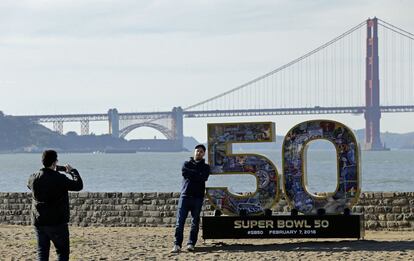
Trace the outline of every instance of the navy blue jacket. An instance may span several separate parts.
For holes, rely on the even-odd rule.
[[[44,168],[29,177],[28,183],[28,187],[32,192],[32,224],[36,226],[55,225],[63,224],[69,222],[69,216],[70,212],[69,207],[69,202],[68,191],[80,191],[83,187],[83,182],[76,168],[71,171],[72,179],[69,179],[66,175],[50,169],[48,168]]]
[[[206,164],[204,159],[197,162],[192,158],[188,161],[184,162],[182,169],[183,183],[182,181],[181,197],[192,197],[203,198],[205,194],[205,183],[208,179],[210,172],[210,168],[208,164]]]

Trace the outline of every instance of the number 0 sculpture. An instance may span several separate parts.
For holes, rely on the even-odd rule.
[[[328,213],[342,213],[346,207],[350,209],[358,199],[360,191],[359,148],[355,137],[350,129],[341,123],[329,120],[314,120],[301,123],[289,130],[284,140],[282,150],[282,155],[284,183],[284,188],[287,199],[292,207],[305,214],[316,214],[318,209],[323,209]],[[326,193],[324,196],[318,196],[308,191],[305,185],[306,171],[306,157],[308,145],[310,141],[321,139],[330,141],[334,146],[336,150],[337,168],[337,187],[335,192]]]

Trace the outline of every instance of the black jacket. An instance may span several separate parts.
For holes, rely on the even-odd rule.
[[[205,183],[208,179],[210,172],[210,168],[208,164],[206,164],[204,159],[197,162],[192,158],[188,161],[184,162],[182,169],[183,183],[182,181],[181,197],[194,197],[203,198],[205,193]]]
[[[28,187],[32,192],[32,224],[36,226],[51,225],[57,225],[67,223],[69,222],[69,217],[70,213],[69,208],[69,202],[68,191],[80,191],[83,187],[83,182],[76,168],[71,171],[72,179],[69,179],[66,175],[50,169],[48,168],[43,168],[38,172],[31,175],[28,181]]]

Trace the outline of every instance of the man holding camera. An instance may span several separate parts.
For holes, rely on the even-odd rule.
[[[68,191],[80,191],[83,187],[83,183],[78,171],[69,165],[61,166],[57,166],[58,159],[56,151],[52,150],[45,150],[42,155],[42,162],[44,167],[29,177],[28,183],[28,187],[32,192],[32,223],[34,226],[37,239],[37,244],[38,260],[49,260],[50,240],[54,244],[59,261],[65,260],[69,260],[70,247],[69,240],[69,232],[68,225],[70,212],[69,207],[69,200]],[[63,171],[71,175],[71,179],[58,171]]]
[[[206,150],[205,145],[200,144],[195,147],[194,153],[194,157],[191,157],[189,161],[185,161],[182,168],[182,177],[183,175],[182,187],[177,211],[176,222],[174,248],[170,251],[173,253],[177,253],[181,251],[183,238],[184,224],[189,212],[191,212],[192,219],[191,220],[191,227],[189,239],[187,243],[187,251],[194,251],[194,247],[196,243],[198,236],[200,216],[201,211],[204,200],[205,190],[205,183],[209,177],[210,171],[209,165],[205,163],[204,157]]]

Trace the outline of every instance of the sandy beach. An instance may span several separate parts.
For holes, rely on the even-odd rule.
[[[377,260],[414,260],[414,232],[410,231],[366,231],[365,240],[339,239],[294,239],[234,240],[209,240],[205,242],[200,238],[194,253],[184,250],[178,254],[170,254],[173,240],[173,228],[157,227],[70,227],[71,237],[71,260],[250,260]],[[0,225],[0,260],[36,260],[36,243],[33,228],[29,226],[20,226]],[[56,256],[52,247],[50,260],[55,260]],[[188,226],[186,228],[184,237],[188,236]]]

